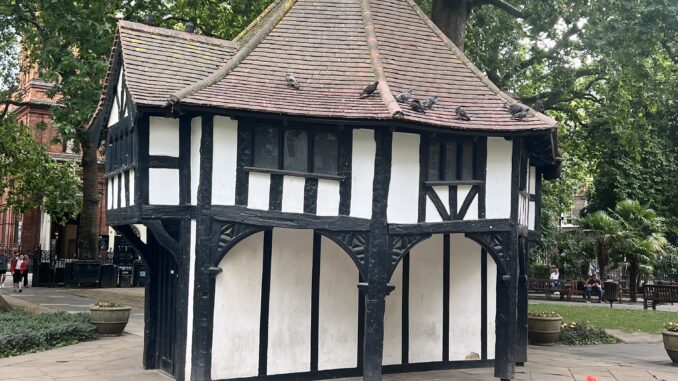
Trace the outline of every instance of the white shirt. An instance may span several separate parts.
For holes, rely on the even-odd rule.
[[[558,280],[559,278],[559,272],[552,272],[550,275],[550,280]]]

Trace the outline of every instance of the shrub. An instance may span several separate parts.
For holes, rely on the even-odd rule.
[[[117,302],[96,302],[94,305],[95,307],[112,308],[124,307],[125,306]]]
[[[528,312],[528,314],[529,318],[530,317],[554,318],[560,317],[562,316],[558,313],[553,311],[532,311]]]
[[[62,312],[53,314],[43,313],[33,314],[24,312],[0,313],[0,358],[46,350],[96,339],[95,327],[89,323],[89,315],[84,313],[76,314],[69,314]]]
[[[565,323],[561,324],[561,332],[557,342],[564,345],[580,345],[607,344],[616,343],[616,339],[614,337],[610,336],[602,329],[590,326],[588,322],[584,321]]]
[[[678,332],[678,323],[671,322],[667,322],[664,327],[666,331],[674,332]]]

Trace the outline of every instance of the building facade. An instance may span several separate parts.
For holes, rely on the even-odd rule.
[[[527,309],[526,262],[528,240],[538,238],[541,180],[558,177],[559,161],[554,120],[519,104],[524,115],[511,115],[505,103],[516,103],[490,83],[411,0],[278,0],[232,42],[128,22],[119,21],[108,78],[92,128],[93,139],[107,144],[106,177],[107,221],[136,247],[151,270],[147,293],[144,367],[163,369],[179,380],[264,380],[313,379],[360,375],[366,380],[381,380],[382,373],[462,367],[493,366],[498,379],[513,379],[515,364],[527,361]],[[411,99],[399,101],[395,97],[409,89],[421,101],[437,95],[437,104],[422,111]],[[143,224],[149,229],[146,243],[135,238],[130,224]],[[377,81],[372,93],[364,87]],[[462,105],[470,120],[459,114]]]

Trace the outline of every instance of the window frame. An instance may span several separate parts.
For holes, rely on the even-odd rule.
[[[470,137],[446,136],[445,137],[438,136],[429,138],[427,144],[427,163],[426,184],[430,185],[449,184],[484,184],[479,166],[479,161],[478,154],[480,151],[481,140],[476,137],[468,138]],[[455,178],[451,179],[447,179],[448,166],[449,162],[447,158],[449,144],[455,145],[455,166],[454,170]],[[470,155],[471,161],[471,178],[463,179],[465,161],[464,156],[464,146],[470,144],[472,151]],[[431,151],[432,147],[437,147],[438,151],[438,172],[434,179],[430,176],[432,175],[430,168],[431,156]]]

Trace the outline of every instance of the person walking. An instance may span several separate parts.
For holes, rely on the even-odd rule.
[[[6,252],[3,250],[4,251],[0,251],[0,288],[4,288],[4,284],[6,279],[6,274],[8,267],[9,258]]]
[[[13,275],[13,290],[16,294],[16,292],[22,292],[22,282],[23,274],[27,269],[27,265],[24,259],[23,255],[18,255],[12,262],[10,269],[10,271]]]

